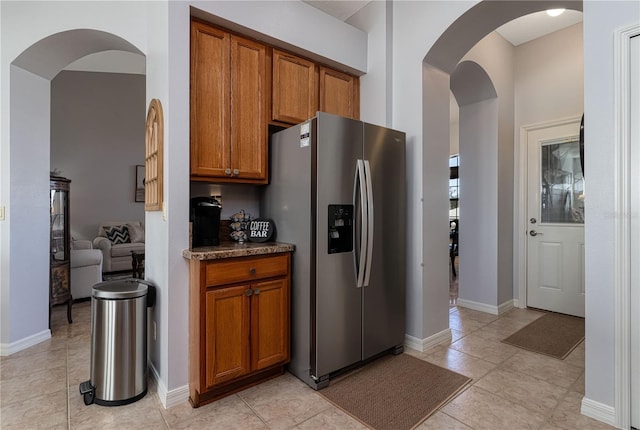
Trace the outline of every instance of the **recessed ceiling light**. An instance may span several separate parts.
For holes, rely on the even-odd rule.
[[[546,12],[549,16],[554,17],[556,17],[562,14],[565,10],[564,8],[559,8],[561,9],[552,9],[546,10]]]

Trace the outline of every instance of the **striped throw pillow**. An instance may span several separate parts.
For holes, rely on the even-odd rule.
[[[128,228],[124,225],[118,225],[116,226],[107,226],[103,227],[107,237],[112,243],[114,245],[125,243],[130,243],[130,238]]]

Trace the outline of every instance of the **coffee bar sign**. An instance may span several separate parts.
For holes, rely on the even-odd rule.
[[[248,240],[254,242],[266,242],[273,239],[272,238],[275,231],[275,225],[273,221],[269,219],[257,219],[249,221]]]

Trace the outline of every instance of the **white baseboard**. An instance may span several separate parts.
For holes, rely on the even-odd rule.
[[[151,374],[155,381],[157,389],[157,394],[164,408],[167,409],[185,402],[188,402],[189,396],[189,386],[187,385],[168,391],[166,386],[159,376],[157,370],[150,361],[148,366],[151,370]]]
[[[457,304],[458,306],[491,314],[495,315],[499,315],[499,310],[497,306],[491,305],[486,304],[463,299],[458,299]]]
[[[616,425],[616,417],[615,408],[611,406],[600,403],[590,399],[583,397],[581,404],[581,414],[594,419],[615,427]]]
[[[8,344],[4,343],[0,344],[0,356],[8,356],[17,352],[21,351],[51,338],[51,331],[48,329],[33,335]]]
[[[451,331],[448,327],[447,329],[433,335],[427,338],[421,339],[405,334],[405,338],[404,345],[412,349],[422,352],[432,347],[444,342],[450,342],[452,338]]]
[[[515,301],[512,299],[498,306],[490,305],[478,302],[462,299],[458,299],[457,304],[458,306],[491,314],[496,315],[500,315],[506,312],[511,309],[515,306]]]
[[[501,315],[516,307],[516,300],[512,299],[506,302],[505,302],[498,306],[498,315]]]

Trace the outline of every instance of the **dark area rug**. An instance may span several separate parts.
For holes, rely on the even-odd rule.
[[[405,354],[385,356],[346,376],[331,383],[329,387],[318,392],[335,405],[362,423],[376,430],[406,430],[413,429],[456,395],[472,380],[468,377]]]
[[[584,318],[575,317],[556,313],[547,313],[539,318],[505,339],[502,342],[527,350],[560,359],[563,359],[584,340],[585,335]]]

